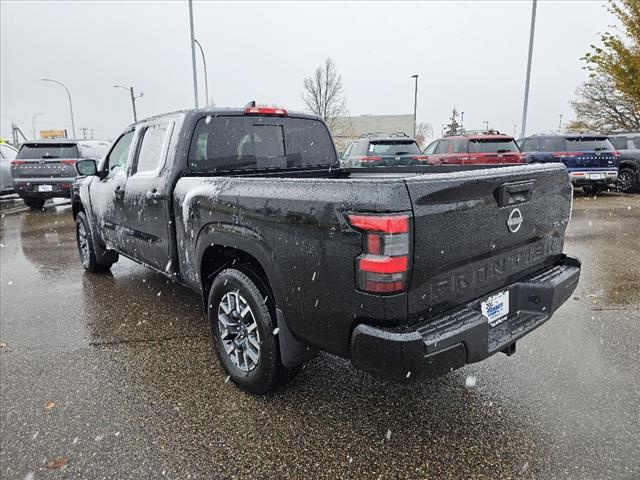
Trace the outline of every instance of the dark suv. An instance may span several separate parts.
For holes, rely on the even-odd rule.
[[[594,194],[605,190],[617,181],[620,153],[615,150],[612,144],[604,134],[583,134],[544,134],[536,135],[519,140],[519,145],[524,153],[527,163],[537,163],[562,162],[568,171],[572,184],[577,187],[581,187],[586,194]]]
[[[618,178],[616,185],[618,190],[625,193],[640,192],[640,133],[619,133],[608,136],[615,149],[621,153]]]
[[[71,187],[76,177],[75,164],[78,160],[88,158],[99,160],[103,157],[109,147],[109,143],[104,141],[59,139],[47,140],[42,139],[24,143],[11,163],[11,170],[15,191],[24,201],[26,205],[34,209],[40,209],[48,198],[71,196]]]
[[[404,133],[369,133],[362,136],[350,144],[341,157],[341,166],[345,168],[379,166],[400,166],[419,165],[424,163],[425,157],[421,153],[415,139]]]

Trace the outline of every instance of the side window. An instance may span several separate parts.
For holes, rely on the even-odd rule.
[[[533,139],[526,139],[522,142],[521,149],[524,152],[533,152],[537,151],[537,141]]]
[[[343,156],[344,158],[349,157],[349,156],[354,144],[353,143],[349,145],[343,154]]]
[[[424,150],[423,154],[426,155],[430,155],[434,153],[435,153],[438,143],[438,141],[434,141]]]
[[[453,142],[453,153],[466,153],[468,149],[467,145],[467,141],[463,139],[459,140],[457,140]]]
[[[441,140],[438,145],[436,152],[438,154],[447,154],[448,152],[450,141],[448,140]]]
[[[163,122],[150,125],[144,130],[137,157],[137,161],[133,173],[153,172],[159,169],[164,165],[167,143],[169,139],[173,123],[171,122]]]
[[[105,166],[107,170],[106,178],[112,178],[119,172],[123,172],[126,165],[127,160],[134,134],[134,131],[130,131],[120,137],[114,145],[107,159]]]

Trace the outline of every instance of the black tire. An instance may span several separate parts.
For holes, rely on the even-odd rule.
[[[112,251],[108,251],[99,245],[96,245],[93,239],[87,217],[84,212],[79,212],[76,217],[76,238],[80,260],[84,268],[89,272],[96,273],[108,271],[111,267],[118,259],[118,254]]]
[[[46,200],[41,198],[24,198],[23,200],[26,206],[30,207],[33,210],[41,210],[45,204]]]
[[[261,282],[252,280],[246,273],[236,269],[225,269],[217,275],[211,287],[208,300],[208,317],[212,342],[220,362],[232,381],[246,392],[259,395],[272,392],[291,378],[297,369],[287,369],[282,364],[279,349],[278,338],[274,331],[276,327],[274,308],[270,309],[265,300],[271,298],[262,286]],[[251,309],[245,316],[240,316],[239,310]],[[225,311],[234,304],[228,300],[235,298],[235,307]],[[225,317],[224,321],[219,319],[219,312]]]
[[[619,173],[616,185],[617,190],[623,193],[632,193],[640,190],[640,186],[638,182],[637,172],[631,168],[624,168],[619,171]]]

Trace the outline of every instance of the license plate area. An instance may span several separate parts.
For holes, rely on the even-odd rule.
[[[594,180],[598,180],[606,178],[604,174],[599,174],[599,173],[597,174],[591,174],[589,175],[589,179]]]
[[[487,318],[490,326],[493,326],[497,324],[509,314],[509,291],[505,290],[489,297],[480,304],[482,315]]]
[[[53,190],[53,186],[51,185],[38,185],[37,190],[37,191],[42,192],[52,192]]]

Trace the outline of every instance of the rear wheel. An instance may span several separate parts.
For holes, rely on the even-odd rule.
[[[118,259],[117,253],[105,250],[102,246],[96,245],[91,234],[88,220],[84,212],[79,212],[76,217],[76,236],[79,254],[82,265],[88,271],[94,273],[107,271]]]
[[[23,200],[26,206],[27,206],[34,210],[38,210],[42,209],[46,201],[45,199],[39,198],[24,198]]]
[[[617,190],[624,193],[631,193],[639,190],[640,186],[638,183],[636,171],[630,168],[625,168],[620,170],[616,184]]]
[[[278,338],[274,331],[276,327],[275,317],[264,299],[269,298],[268,292],[262,292],[249,276],[237,269],[225,269],[216,277],[211,288],[208,301],[208,313],[212,342],[221,363],[231,379],[235,383],[242,389],[252,394],[262,394],[269,393],[290,378],[292,370],[285,368],[282,364],[279,351]]]

